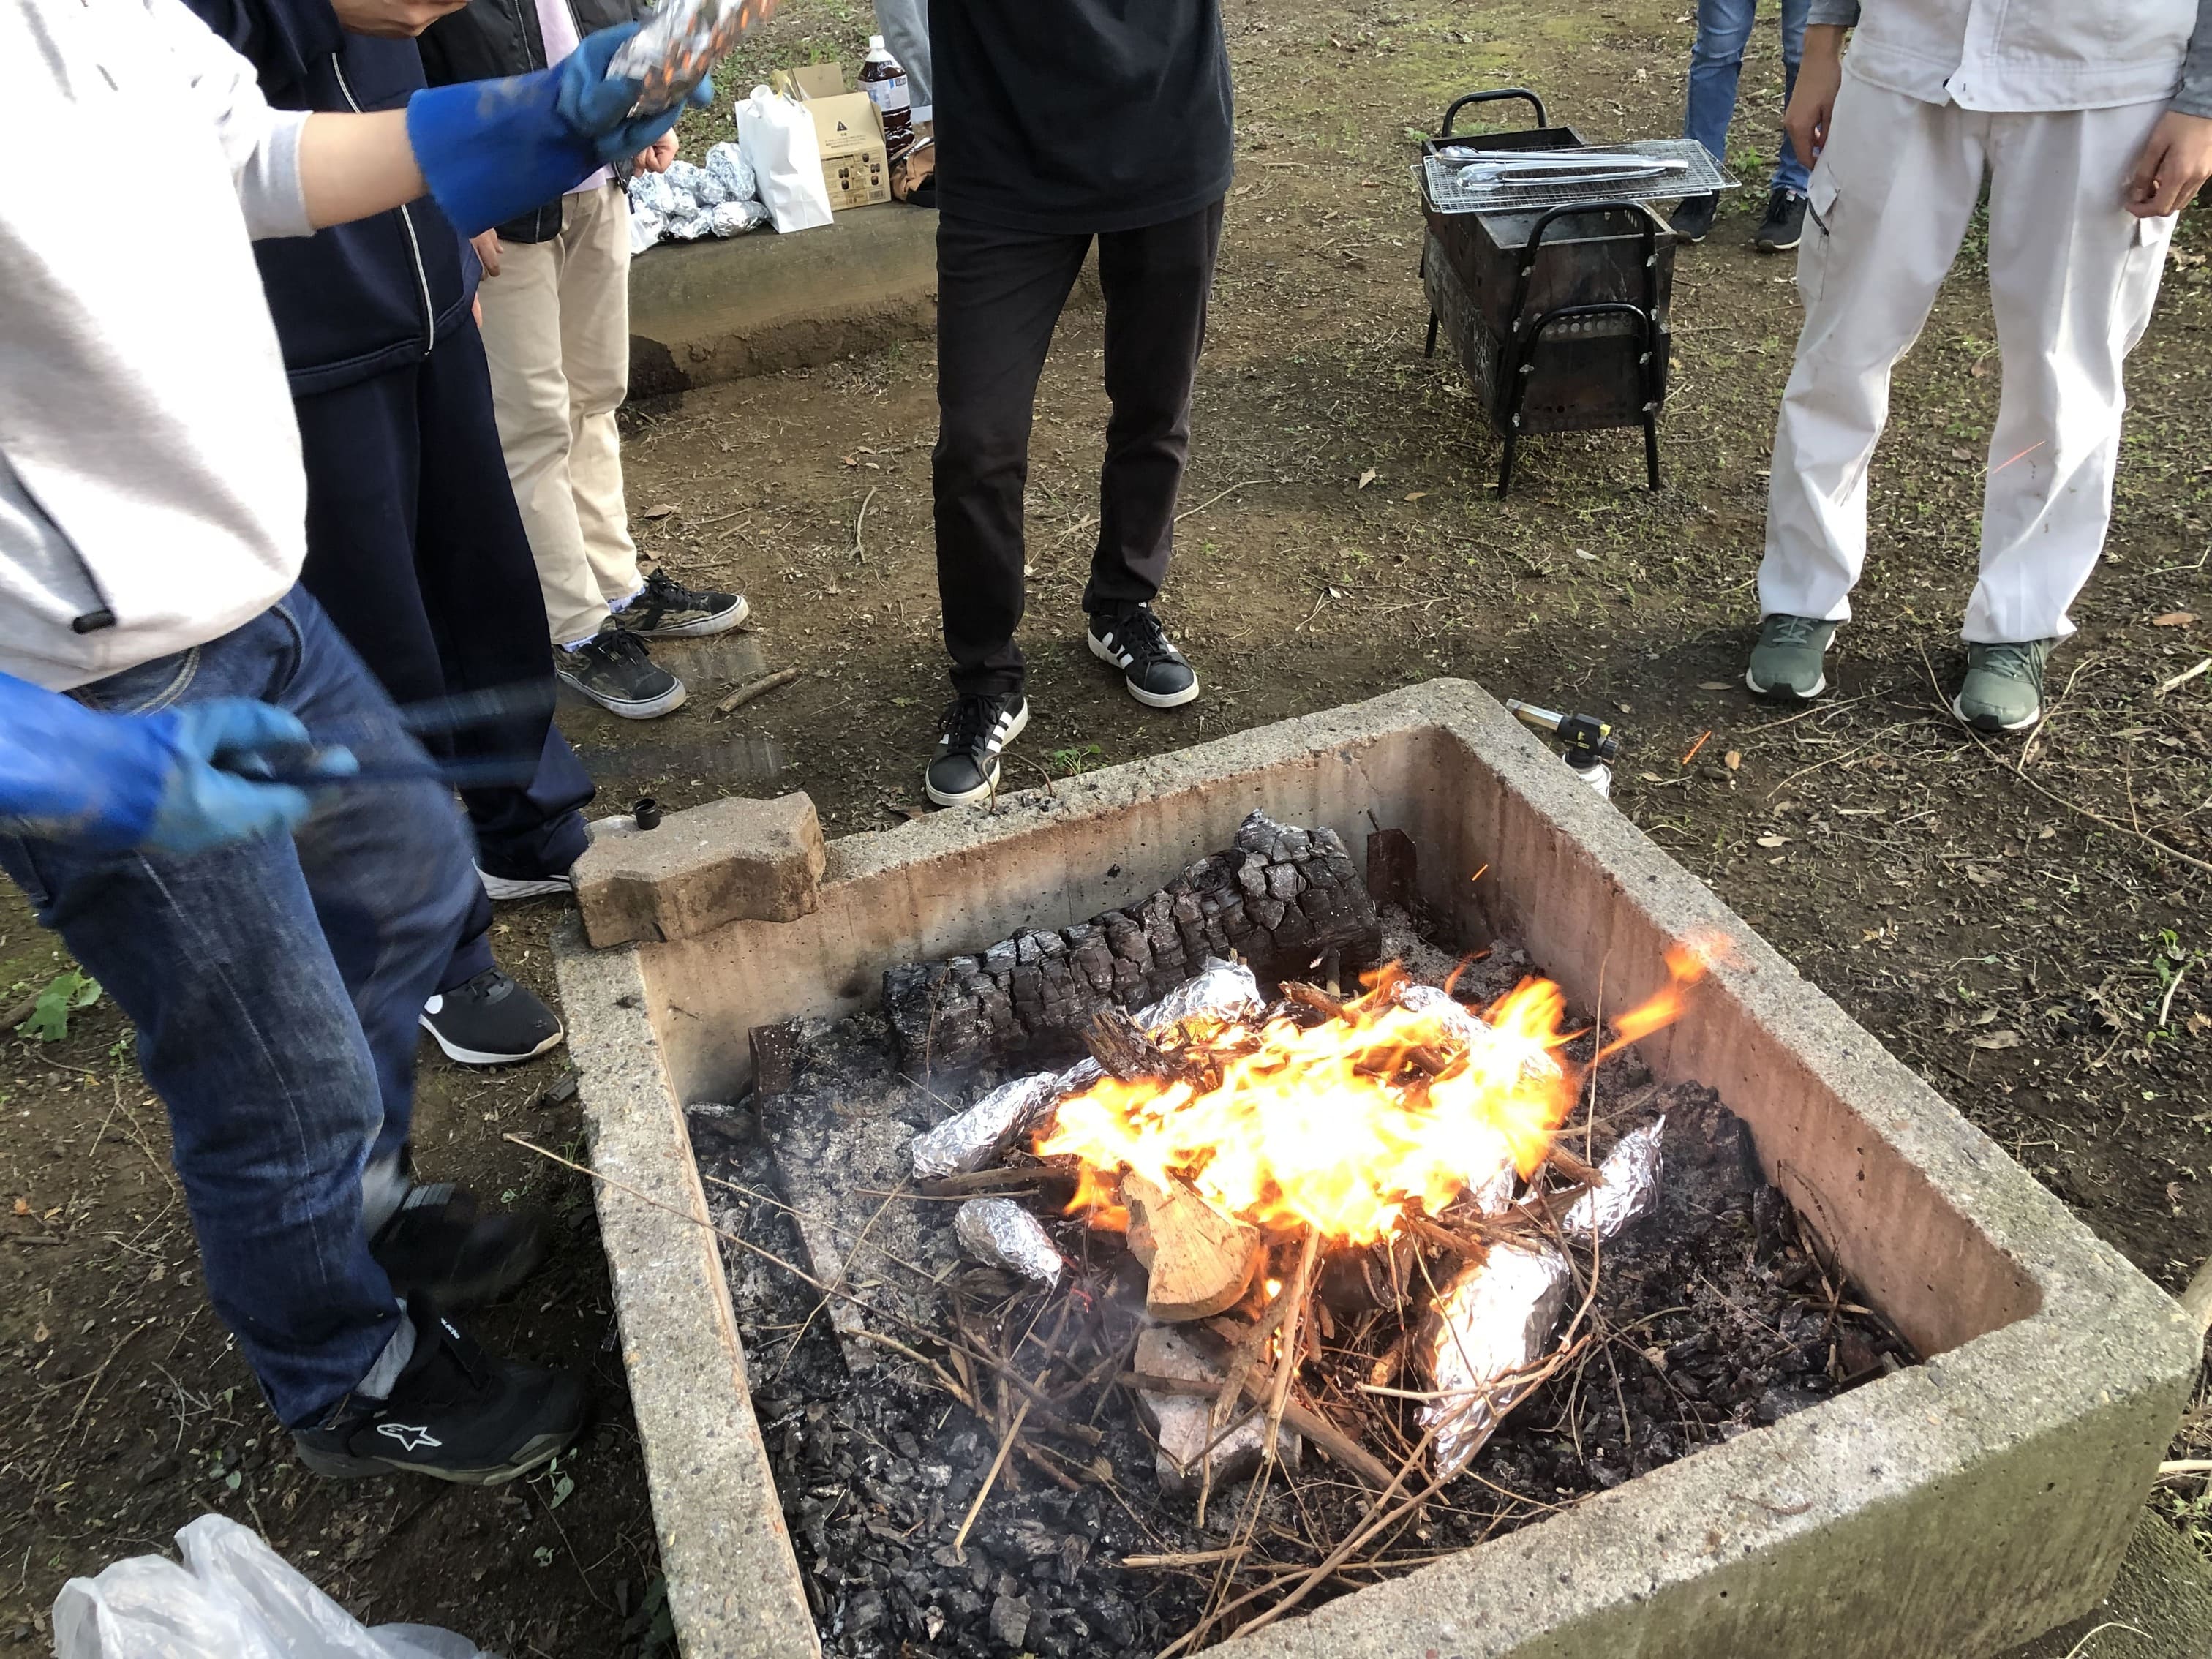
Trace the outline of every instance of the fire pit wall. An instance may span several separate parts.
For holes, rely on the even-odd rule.
[[[702,939],[592,954],[570,935],[560,973],[599,1171],[599,1204],[675,1617],[690,1656],[808,1654],[817,1648],[750,1405],[727,1291],[705,1217],[681,1103],[731,1097],[747,1080],[749,1029],[776,1019],[844,1013],[873,999],[885,964],[979,947],[1026,926],[1058,927],[1139,896],[1229,838],[1248,811],[1335,828],[1357,851],[1372,828],[1402,828],[1418,845],[1422,894],[1471,943],[1510,929],[1578,1004],[1629,1007],[1665,982],[1664,948],[1698,936],[1719,942],[1719,962],[1683,1019],[1641,1048],[1660,1077],[1709,1083],[1753,1127],[1768,1169],[1868,1296],[1929,1361],[1642,1477],[1555,1517],[1230,1644],[1240,1655],[1778,1659],[1991,1655],[2086,1611],[2108,1584],[2198,1359],[2180,1311],[1470,683],[1442,681],[1007,798],[996,812],[962,811],[834,842],[818,912],[793,923],[733,925]]]

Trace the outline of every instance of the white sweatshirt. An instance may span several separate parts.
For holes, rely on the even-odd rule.
[[[250,240],[311,234],[296,161],[304,114],[269,108],[252,68],[176,0],[0,0],[0,125],[15,163],[0,171],[0,672],[63,690],[219,637],[264,611],[295,584],[304,556],[305,482],[292,404]],[[73,151],[66,173],[23,164],[58,142]],[[127,201],[122,221],[95,204]]]

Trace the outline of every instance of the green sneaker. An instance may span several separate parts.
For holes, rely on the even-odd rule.
[[[2040,720],[2045,666],[2057,641],[2046,639],[2017,642],[1967,644],[1968,672],[1953,704],[1954,713],[1966,725],[1983,732],[2021,731]]]
[[[1776,613],[1765,617],[1746,673],[1746,685],[1755,695],[1809,700],[1819,696],[1826,687],[1823,658],[1836,632],[1836,623]]]

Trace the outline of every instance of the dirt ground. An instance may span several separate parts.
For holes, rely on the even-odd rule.
[[[1709,243],[1678,258],[1664,493],[1647,495],[1632,434],[1532,441],[1510,501],[1490,497],[1498,452],[1455,364],[1425,361],[1409,137],[1462,89],[1522,82],[1593,138],[1677,131],[1690,28],[1686,0],[1364,5],[1226,0],[1241,106],[1238,152],[1175,574],[1161,606],[1207,689],[1185,712],[1140,710],[1082,647],[1079,613],[1104,416],[1096,312],[1066,319],[1040,399],[1030,486],[1032,726],[1008,758],[1021,787],[1444,674],[1614,720],[1626,744],[1615,802],[2142,1268],[2176,1287],[2212,1249],[2212,937],[2203,899],[2212,857],[2212,676],[2160,696],[2155,688],[2212,653],[2212,210],[2185,220],[2158,315],[2136,356],[2110,550],[2053,669],[2053,714],[2029,743],[1984,744],[1945,713],[2000,380],[1986,285],[1972,245],[1897,383],[1893,421],[1873,477],[1871,559],[1829,701],[1802,714],[1754,705],[1742,693],[1771,422],[1797,325],[1790,263],[1750,252],[1781,91],[1772,28],[1761,23],[1732,160],[1747,179]],[[9,1036],[0,1059],[0,1638],[37,1651],[61,1580],[149,1548],[209,1508],[243,1518],[360,1613],[447,1624],[512,1656],[665,1652],[651,1524],[586,1194],[503,1133],[569,1151],[579,1127],[554,1063],[485,1076],[424,1054],[420,1160],[495,1201],[548,1206],[563,1244],[544,1277],[478,1324],[493,1346],[572,1358],[593,1376],[598,1428],[556,1471],[504,1493],[310,1480],[294,1464],[203,1296],[160,1117],[106,1004],[76,1012],[65,1039]],[[650,728],[573,722],[609,804],[804,787],[836,836],[912,816],[944,689],[928,521],[933,356],[926,343],[853,363],[737,383],[633,412],[629,448],[633,515],[644,548],[678,574],[750,594],[760,659],[805,678],[727,719],[711,712],[727,681],[696,668],[691,706]],[[723,79],[740,93],[766,63],[858,53],[866,8],[796,0]],[[34,994],[66,965],[11,892],[0,901],[0,1002]],[[509,969],[550,995],[547,903],[509,911],[499,942]],[[2177,1523],[2208,1525],[2203,1501],[2163,1498]],[[2205,1455],[2212,1425],[2202,1413],[2179,1443]]]

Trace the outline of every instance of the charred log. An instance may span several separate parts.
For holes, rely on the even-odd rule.
[[[1240,955],[1264,981],[1301,975],[1328,951],[1337,951],[1347,974],[1374,964],[1380,951],[1381,923],[1352,856],[1334,830],[1285,828],[1255,812],[1238,830],[1231,848],[1192,865],[1176,879],[1140,902],[1057,931],[1028,930],[978,953],[892,967],[884,974],[884,1002],[905,1067],[916,1077],[933,1068],[1073,1052],[1098,1009],[1111,1006],[1141,1008],[1192,976],[1206,958]]]

